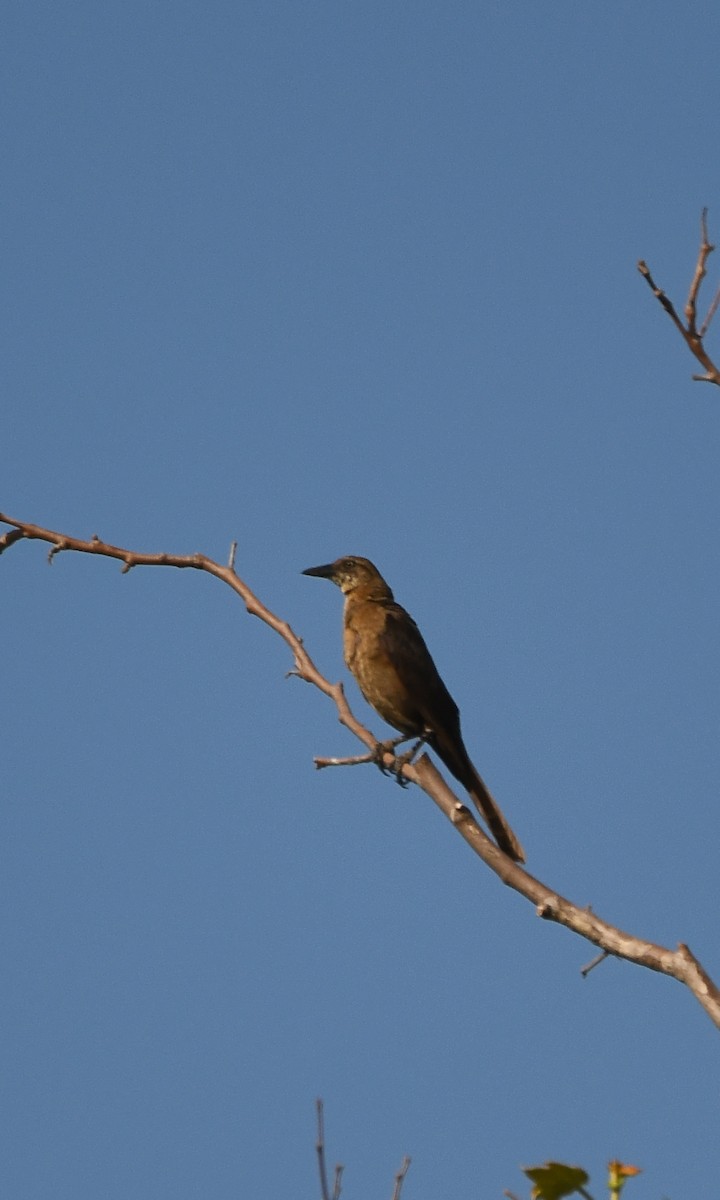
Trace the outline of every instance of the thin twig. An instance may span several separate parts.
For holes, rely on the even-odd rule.
[[[344,1167],[340,1164],[336,1164],[334,1171],[334,1182],[332,1196],[332,1200],[339,1200],[341,1193],[341,1184]]]
[[[340,1200],[340,1194],[342,1191],[342,1173],[344,1170],[342,1163],[337,1163],[335,1167],[335,1177],[333,1182],[332,1180],[332,1200]]]
[[[709,242],[707,230],[707,208],[703,208],[701,215],[701,243],[694,274],[690,287],[685,312],[688,332],[697,336],[696,318],[698,293],[702,282],[706,274],[707,259],[714,249],[713,245]]]
[[[708,330],[720,303],[720,288],[719,286],[710,305],[706,316],[701,328],[699,335],[701,339],[704,338]]]
[[[664,291],[657,286],[646,263],[641,259],[637,265],[638,270],[680,333],[694,356],[705,369],[705,374],[691,376],[694,381],[710,382],[720,386],[720,372],[705,349],[703,340],[707,332],[720,300],[720,289],[713,300],[700,330],[696,326],[697,301],[702,282],[707,272],[707,260],[716,247],[709,241],[707,227],[707,208],[701,213],[701,242],[685,309],[686,324],[680,319],[674,306]]]
[[[324,1107],[322,1098],[316,1099],[317,1127],[316,1152],[317,1152],[322,1200],[331,1200],[326,1169],[324,1127]],[[339,1184],[338,1171],[342,1173],[342,1167],[336,1168],[335,1175],[335,1185],[333,1189],[332,1200],[338,1200],[339,1194]]]
[[[587,964],[581,968],[580,973],[582,977],[586,977],[591,971],[607,958],[611,956],[607,951],[603,951]]]
[[[405,1156],[399,1169],[395,1177],[392,1200],[400,1200],[400,1197],[403,1184],[411,1163],[410,1156]]]
[[[505,884],[533,903],[538,916],[565,926],[606,953],[674,978],[688,987],[715,1025],[720,1029],[720,990],[684,943],[673,950],[636,937],[601,919],[589,908],[572,903],[507,857],[483,831],[466,806],[460,802],[426,753],[412,763],[386,749],[377,755],[378,739],[352,715],[341,684],[332,684],[322,676],[289,624],[270,611],[232,569],[200,554],[186,556],[141,553],[102,542],[98,537],[88,540],[75,538],[0,514],[0,523],[13,527],[0,541],[0,551],[24,539],[43,541],[51,545],[51,554],[72,551],[114,558],[124,563],[123,572],[137,566],[168,566],[201,570],[224,581],[241,597],[248,612],[264,622],[284,639],[293,654],[296,675],[319,689],[335,703],[340,720],[390,772],[418,785],[434,801],[467,844]]]

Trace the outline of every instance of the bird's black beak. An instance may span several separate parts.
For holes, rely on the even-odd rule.
[[[335,572],[335,564],[332,563],[308,568],[302,571],[303,575],[325,578],[332,580]]]

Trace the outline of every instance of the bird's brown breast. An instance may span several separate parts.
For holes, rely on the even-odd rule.
[[[346,598],[344,625],[344,652],[346,664],[354,676],[366,700],[386,722],[399,731],[410,736],[423,734],[426,725],[422,692],[416,685],[418,669],[427,671],[427,658],[434,673],[434,666],[415,624],[407,613],[394,603],[367,599],[352,595]]]

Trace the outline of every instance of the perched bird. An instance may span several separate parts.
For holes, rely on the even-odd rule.
[[[407,737],[422,738],[438,755],[445,765],[468,792],[502,850],[515,861],[525,862],[523,849],[469,757],[462,737],[458,707],[445,686],[414,619],[394,600],[392,591],[373,564],[364,557],[346,556],[328,564],[306,569],[302,574],[330,579],[344,593],[344,658],[366,700],[385,721]]]

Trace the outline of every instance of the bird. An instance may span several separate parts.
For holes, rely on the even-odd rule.
[[[525,862],[524,851],[486,785],[471,761],[463,740],[458,707],[444,683],[416,623],[407,611],[394,600],[393,592],[373,563],[364,557],[349,554],[330,563],[305,569],[302,574],[329,579],[344,593],[344,658],[365,699],[384,721],[408,738],[417,738],[430,746],[470,796],[502,851],[515,862]]]

